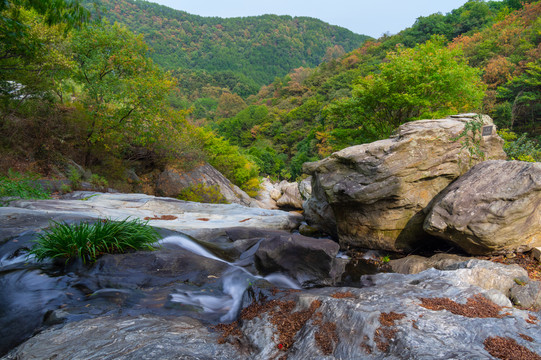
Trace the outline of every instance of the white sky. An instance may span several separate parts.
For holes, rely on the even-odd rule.
[[[250,16],[268,14],[299,16],[307,16],[317,18],[333,25],[339,25],[359,34],[363,34],[378,38],[385,33],[394,34],[412,25],[419,16],[426,16],[437,12],[446,13],[463,5],[468,0],[356,0],[274,0],[262,2],[254,0],[149,0],[172,8],[203,16],[232,17]]]

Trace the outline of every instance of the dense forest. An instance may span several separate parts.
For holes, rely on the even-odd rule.
[[[117,21],[126,25],[131,31],[144,36],[144,40],[153,50],[150,55],[153,60],[165,70],[174,70],[177,77],[190,80],[182,82],[184,93],[202,92],[204,86],[212,85],[225,88],[243,97],[257,92],[260,86],[265,85],[273,81],[276,76],[284,76],[292,69],[300,66],[311,67],[317,66],[324,60],[339,56],[358,47],[370,37],[356,34],[344,28],[333,26],[314,18],[269,15],[233,18],[201,17],[142,0],[87,0],[84,4],[96,4],[98,11],[112,23]]]
[[[477,111],[490,114],[500,128],[512,128],[514,132],[504,132],[509,152],[515,158],[539,161],[539,135],[541,131],[541,44],[541,2],[495,1],[469,1],[463,6],[447,14],[437,14],[418,18],[413,26],[393,36],[385,36],[315,68],[300,68],[262,88],[256,96],[248,99],[244,108],[235,109],[236,115],[228,117],[217,114],[206,123],[232,143],[246,149],[266,174],[277,177],[294,179],[301,175],[302,163],[316,160],[342,148],[387,137],[399,124],[410,120],[444,116],[452,113]]]
[[[251,195],[257,191],[259,176],[295,180],[302,176],[302,163],[316,160],[344,147],[385,138],[407,120],[442,117],[452,113],[477,111],[492,115],[502,132],[510,158],[529,161],[541,161],[539,142],[541,109],[541,1],[470,1],[449,13],[420,17],[409,29],[374,40],[313,19],[272,16],[230,19],[204,18],[143,1],[8,0],[0,3],[0,174],[33,171],[47,177],[61,176],[72,160],[90,170],[101,180],[107,179],[112,187],[125,191],[144,191],[162,169],[172,166],[185,171],[202,162],[209,162]]]

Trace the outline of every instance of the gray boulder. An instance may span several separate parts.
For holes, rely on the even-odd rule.
[[[347,148],[317,162],[304,164],[303,171],[313,176],[312,185],[313,191],[312,198],[305,203],[305,214],[309,224],[317,224],[328,229],[333,227],[331,212],[336,220],[335,231],[342,246],[352,245],[360,247],[393,251],[409,251],[431,240],[423,230],[424,210],[433,198],[456,178],[467,171],[477,158],[470,159],[468,152],[457,138],[474,115],[469,115],[437,120],[422,120],[407,123],[399,127],[395,135],[388,139]],[[483,116],[484,125],[492,126],[490,134],[481,137],[479,145],[488,159],[503,159],[507,156],[502,149],[503,141],[497,134],[491,118]]]
[[[441,254],[436,254],[429,258],[417,255],[412,255],[390,261],[389,263],[392,269],[395,273],[406,274],[415,274],[428,269],[433,268],[441,270],[453,264],[469,260],[469,258],[452,254],[447,254],[443,253]]]
[[[515,161],[486,161],[475,166],[446,189],[436,198],[424,224],[424,229],[429,233],[452,242],[471,254],[495,254],[529,250],[533,247],[541,246],[541,163],[531,163]]]
[[[278,206],[276,205],[276,201],[281,194],[275,187],[268,178],[264,178],[260,185],[260,189],[255,199],[258,201],[259,207],[267,209],[278,209]]]
[[[123,360],[134,359],[199,359],[203,360],[220,359],[243,359],[235,347],[228,344],[218,344],[219,333],[211,332],[200,321],[187,317],[165,317],[153,315],[144,316],[119,318],[115,317],[101,317],[68,324],[61,329],[51,329],[29,340],[13,352],[1,358],[5,360],[18,359],[36,359],[81,360],[116,359]]]
[[[296,234],[278,235],[277,236],[263,240],[255,254],[256,260],[256,265],[260,271],[265,274],[280,272],[284,273],[294,278],[304,286],[323,285],[333,285],[340,280],[345,265],[336,256],[339,250],[339,245],[334,241],[327,239],[316,239]]]
[[[242,190],[231,182],[217,170],[209,164],[206,163],[188,172],[184,173],[173,168],[165,170],[159,175],[155,185],[155,191],[157,195],[168,197],[176,197],[182,190],[199,185],[212,188],[213,187],[217,189],[229,203],[234,203],[246,206],[254,207],[258,207],[256,200],[251,198]]]
[[[525,277],[520,278],[516,278],[513,286],[510,290],[510,298],[513,303],[517,306],[528,309],[537,310],[537,311],[541,310],[541,282],[537,281],[533,281]]]

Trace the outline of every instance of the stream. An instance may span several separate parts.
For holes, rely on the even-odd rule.
[[[160,249],[153,252],[142,252],[104,256],[93,266],[86,266],[77,262],[65,267],[48,262],[39,263],[25,254],[25,249],[31,246],[32,234],[0,244],[0,351],[0,356],[39,330],[55,324],[108,315],[137,316],[143,314],[151,314],[177,316],[186,315],[208,323],[229,322],[236,318],[246,298],[246,290],[252,285],[257,283],[258,287],[299,289],[301,285],[297,281],[281,273],[273,273],[263,276],[254,271],[253,256],[260,242],[256,243],[245,251],[233,262],[222,259],[187,236],[178,235],[166,237],[160,241]]]

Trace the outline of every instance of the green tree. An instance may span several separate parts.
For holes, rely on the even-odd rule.
[[[498,88],[499,98],[508,101],[511,105],[511,127],[518,125],[527,126],[534,128],[541,122],[541,60],[537,59],[534,61],[526,64],[526,69],[524,73],[508,82],[507,84]]]
[[[174,84],[173,80],[156,66],[147,55],[148,49],[141,36],[135,35],[125,27],[118,24],[111,25],[104,22],[83,28],[74,35],[72,45],[76,66],[73,77],[84,89],[81,100],[89,115],[90,120],[87,130],[87,144],[103,141],[118,144],[128,141],[144,145],[157,139],[155,135],[159,128],[160,114],[167,102],[167,97]]]
[[[26,21],[28,17],[28,11],[34,11],[37,15],[41,16],[46,25],[63,25],[66,30],[73,27],[77,27],[89,19],[89,12],[80,4],[78,0],[2,0],[0,3],[0,60],[11,59],[15,58],[20,60],[29,61],[34,57],[39,55],[43,49],[44,43],[31,34],[32,30],[31,24]]]
[[[478,110],[484,94],[484,86],[481,82],[479,70],[468,66],[460,48],[448,48],[444,46],[444,36],[435,36],[431,40],[412,49],[400,48],[388,54],[387,61],[381,64],[379,73],[360,78],[353,88],[351,98],[335,103],[330,109],[330,116],[336,127],[347,128],[367,127],[375,130],[380,137],[387,137],[392,130],[408,120],[439,117],[451,113]]]

